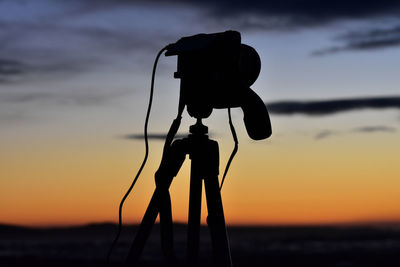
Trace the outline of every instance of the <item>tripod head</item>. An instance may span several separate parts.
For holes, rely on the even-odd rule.
[[[241,107],[244,113],[244,121],[248,135],[255,140],[267,139],[272,133],[268,112],[262,100],[250,87],[256,80],[261,70],[261,62],[258,54],[254,48],[241,43],[240,33],[236,31],[226,31],[221,33],[201,34],[182,38],[175,43],[168,46],[166,56],[178,55],[178,65],[174,77],[181,79],[180,98],[181,104],[186,105],[189,115],[198,119],[210,117],[213,108],[221,109],[226,108]]]

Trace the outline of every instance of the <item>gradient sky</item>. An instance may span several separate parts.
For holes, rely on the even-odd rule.
[[[262,59],[262,69],[258,80],[252,87],[271,108],[272,137],[264,141],[251,141],[245,132],[240,108],[232,111],[239,138],[239,151],[232,164],[222,191],[226,220],[230,224],[312,224],[389,222],[400,221],[400,167],[398,158],[400,119],[399,87],[400,51],[400,4],[395,1],[302,1],[218,1],[99,1],[1,0],[0,6],[0,223],[27,225],[69,225],[93,222],[116,221],[118,204],[137,171],[144,154],[144,145],[141,137],[149,93],[151,69],[156,53],[164,46],[184,36],[232,29],[242,32],[242,42],[254,46]],[[154,189],[153,175],[159,164],[163,142],[156,137],[165,133],[176,114],[180,81],[172,78],[176,67],[176,57],[161,57],[157,74],[154,100],[149,129],[151,136],[149,161],[124,208],[124,222],[139,222]],[[220,143],[221,173],[233,147],[226,110],[216,110],[204,123],[209,127],[212,138]],[[188,159],[171,186],[174,220],[184,222],[187,217],[189,165]],[[277,112],[286,102],[312,104],[322,100],[335,106],[333,111],[326,111],[326,105],[314,112],[308,112],[304,105],[292,112]],[[185,113],[179,134],[186,134],[194,120]],[[350,110],[343,107],[343,100],[354,104]],[[373,104],[384,98],[382,106]],[[207,211],[203,204],[203,223]]]

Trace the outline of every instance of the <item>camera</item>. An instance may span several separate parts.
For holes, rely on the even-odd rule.
[[[199,34],[182,38],[175,43],[167,46],[166,56],[178,56],[177,70],[173,76],[181,80],[180,91],[180,100],[185,105],[190,116],[201,119],[209,117],[213,109],[241,107],[244,114],[244,121],[248,135],[255,140],[265,139],[271,135],[271,125],[267,109],[261,98],[249,87],[257,80],[261,67],[261,60],[255,49],[241,42],[241,34],[236,31],[226,31],[221,33]]]

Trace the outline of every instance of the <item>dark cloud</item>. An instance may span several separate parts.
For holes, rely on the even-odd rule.
[[[328,18],[355,18],[385,14],[389,13],[393,14],[400,9],[400,3],[395,0],[365,1],[361,0],[327,0],[323,1],[317,0],[290,0],[274,1],[252,0],[222,0],[218,1],[210,0],[145,0],[118,0],[114,1],[100,0],[96,1],[90,0],[74,2],[78,4],[79,9],[73,9],[74,13],[79,10],[83,13],[94,10],[105,9],[109,9],[113,6],[127,6],[142,2],[156,6],[167,3],[168,5],[173,4],[199,6],[218,11],[221,14],[233,14],[250,12],[253,13],[260,13],[272,15],[287,15],[299,17]]]
[[[393,27],[385,29],[376,29],[364,30],[357,32],[352,31],[339,36],[335,39],[344,43],[343,45],[331,47],[313,52],[312,55],[323,55],[335,53],[344,51],[365,50],[370,50],[388,48],[398,46],[400,45],[400,25],[398,25]]]
[[[355,132],[368,133],[381,132],[385,132],[392,133],[397,132],[397,129],[393,127],[383,126],[367,126],[363,127],[360,127],[353,130]]]
[[[124,25],[112,22],[106,26],[98,21],[104,13],[116,14],[123,9],[129,8],[133,9],[141,5],[139,1],[118,0],[114,1],[99,1],[86,0],[82,1],[55,1],[51,4],[60,8],[45,10],[33,20],[0,19],[0,42],[2,46],[0,57],[11,56],[17,60],[21,59],[31,65],[31,69],[43,73],[54,71],[72,73],[80,73],[95,66],[106,65],[112,60],[117,60],[117,55],[132,56],[126,54],[131,52],[139,55],[146,51],[153,53],[164,44],[174,41],[180,36],[174,36],[170,30],[154,30],[142,31],[128,25],[141,23],[133,17]],[[357,0],[351,1],[339,0],[335,1],[303,0],[268,1],[255,0],[241,1],[235,0],[231,1],[191,0],[187,1],[177,0],[169,1],[144,1],[149,8],[159,8],[160,13],[163,8],[169,5],[183,6],[192,6],[204,15],[201,22],[206,24],[225,26],[241,30],[248,29],[286,30],[290,28],[294,28],[323,25],[327,23],[346,19],[371,18],[387,15],[397,15],[400,11],[400,1],[365,1]],[[349,43],[343,46],[330,48],[315,52],[320,54],[355,49],[369,49],[397,45],[399,41],[392,33],[392,37],[371,39],[366,38],[355,41],[349,37],[344,37]],[[20,66],[15,65],[11,69],[6,69],[9,73],[21,71],[17,75],[23,75],[27,73],[19,69]],[[0,81],[5,80],[1,73],[5,72],[0,61]],[[85,19],[80,24],[68,23],[81,18]],[[90,23],[85,22],[86,16],[93,17]],[[193,24],[201,24],[194,17]]]
[[[324,130],[317,133],[314,137],[315,140],[319,140],[334,136],[343,134],[356,133],[396,133],[397,129],[395,127],[376,125],[378,126],[366,126],[355,128],[346,132],[335,131],[331,130]]]
[[[11,61],[0,62],[0,82],[6,82],[12,77],[24,78],[31,74],[60,74],[83,73],[99,67],[106,67],[115,61],[130,57],[134,54],[139,57],[149,51],[153,55],[154,51],[166,44],[179,38],[181,33],[176,33],[166,25],[166,30],[152,29],[150,25],[144,25],[145,31],[129,25],[141,24],[135,17],[127,19],[127,23],[121,25],[110,20],[110,24],[102,24],[101,17],[105,13],[118,16],[118,10],[129,8],[133,10],[141,4],[136,1],[121,0],[113,1],[100,1],[84,0],[82,1],[52,1],[53,8],[38,14],[34,19],[20,20],[0,17],[0,42],[2,47],[0,57],[13,57]],[[214,29],[222,26],[242,30],[254,29],[259,30],[284,30],[303,27],[324,25],[331,22],[343,20],[397,15],[400,11],[400,1],[360,1],[330,0],[326,1],[308,0],[265,1],[257,0],[239,1],[183,0],[171,0],[169,1],[140,1],[150,8],[159,8],[158,13],[167,6],[192,6],[200,15],[187,23],[209,25]],[[395,28],[391,32],[390,36],[385,33],[372,31],[361,36],[341,36],[345,45],[324,49],[314,54],[324,54],[347,50],[381,48],[400,44],[399,29]]]
[[[168,6],[182,6],[196,8],[203,12],[202,14],[206,16],[207,24],[211,21],[224,25],[228,25],[235,28],[260,29],[278,29],[297,28],[307,26],[320,26],[332,22],[344,20],[361,19],[366,19],[386,16],[397,17],[400,11],[400,2],[395,0],[368,1],[362,0],[327,0],[323,1],[317,0],[289,0],[275,1],[253,0],[169,0],[165,1],[155,0],[150,1],[146,0],[120,0],[112,1],[100,0],[96,1],[88,0],[84,1],[69,1],[68,7],[65,14],[69,16],[85,15],[106,10],[112,10],[115,8],[130,8],[144,3],[149,6],[162,8]]]
[[[18,77],[25,72],[26,68],[25,64],[21,62],[16,60],[4,59],[0,58],[0,83],[2,83],[10,81],[15,78]]]
[[[106,68],[115,62],[131,58],[133,62],[142,56],[152,55],[165,44],[176,38],[172,38],[166,33],[156,33],[151,31],[139,32],[128,25],[119,28],[110,22],[110,28],[96,21],[96,16],[94,16],[93,23],[73,25],[66,23],[58,23],[59,19],[53,18],[38,18],[34,22],[2,20],[0,15],[0,81],[4,81],[18,75],[19,78],[31,77],[30,74],[66,74],[83,73],[98,68]],[[64,20],[73,19],[71,15]],[[138,21],[132,20],[133,24]]]
[[[9,93],[11,92],[0,93],[0,103],[13,103],[18,104],[31,103],[48,104],[80,106],[94,106],[102,104],[107,103],[119,97],[125,96],[130,92],[121,90],[113,90],[106,92],[100,92],[96,91],[88,92],[89,91],[81,92],[15,92]]]
[[[81,73],[89,68],[90,65],[95,65],[95,60],[93,59],[60,58],[51,60],[45,60],[33,62],[23,62],[22,60],[14,59],[4,59],[0,58],[0,82],[4,83],[20,81],[24,81],[28,80],[32,78],[36,75],[49,75],[45,78],[50,78],[53,76],[58,79],[62,75],[76,73]]]
[[[159,140],[165,140],[166,136],[167,136],[166,134],[158,133],[151,133],[149,134],[148,135],[148,139]],[[144,134],[130,134],[122,136],[123,139],[127,139],[142,140],[144,139]],[[183,138],[187,136],[188,135],[178,134],[174,137],[177,138]]]
[[[274,114],[287,115],[300,114],[314,116],[327,115],[350,111],[365,109],[382,109],[393,108],[400,109],[400,99],[399,95],[394,97],[380,97],[362,98],[346,99],[332,100],[310,101],[283,101],[268,103],[266,105],[270,113]]]
[[[399,22],[400,8],[400,1],[392,0],[374,1],[354,0],[350,1],[344,0],[328,0],[324,1],[316,0],[296,0],[274,1],[252,0],[245,1],[241,0],[225,0],[219,1],[205,0],[179,1],[172,1],[180,4],[182,2],[196,4],[209,10],[209,19],[219,24],[240,30],[255,30],[284,31],[308,28],[313,27],[324,26],[338,22],[360,20],[373,22],[380,21],[385,25],[391,25],[395,22]],[[326,48],[313,52],[312,55],[323,55],[346,51],[366,51],[398,46],[400,45],[400,40],[399,27],[395,27],[391,29],[373,29],[366,32],[362,26],[358,32],[352,32],[338,37],[343,44]]]
[[[0,75],[12,75],[19,74],[23,72],[23,65],[21,62],[13,60],[4,59],[0,59]]]
[[[6,93],[0,94],[0,102],[7,103],[23,103],[40,100],[54,99],[56,94],[52,93],[39,92],[33,93],[29,93],[25,92],[23,93]]]
[[[150,1],[146,0],[118,0],[114,1],[100,0],[96,1],[90,0],[83,0],[81,1],[54,1],[55,5],[59,5],[63,7],[64,12],[44,16],[45,19],[53,21],[58,18],[73,18],[79,16],[90,15],[104,11],[112,11],[119,8],[133,8],[144,3],[147,7],[160,8],[175,6],[190,7],[201,11],[208,23],[212,20],[221,24],[233,27],[248,28],[266,28],[273,29],[273,27],[284,28],[295,28],[307,26],[320,26],[331,22],[356,19],[366,19],[389,16],[396,18],[400,12],[400,2],[395,0],[368,1],[362,0],[327,0],[323,1],[317,0],[289,0],[275,1],[253,0],[169,0],[165,1],[155,0]]]
[[[322,139],[338,134],[337,132],[329,130],[326,130],[322,131],[318,133],[314,136],[314,139],[318,140]]]
[[[209,9],[216,20],[223,20],[229,17],[235,19],[239,18],[243,15],[248,17],[250,22],[255,17],[264,18],[265,23],[271,25],[287,27],[317,26],[336,21],[354,19],[364,19],[373,18],[381,16],[398,16],[400,9],[400,2],[395,0],[370,1],[358,0],[328,0],[324,1],[316,0],[287,0],[283,1],[243,0],[223,0],[219,1],[205,0],[194,0],[190,1],[170,1],[178,3],[195,4]]]

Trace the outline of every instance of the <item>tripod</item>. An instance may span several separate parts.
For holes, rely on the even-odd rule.
[[[186,138],[176,140],[169,146],[165,147],[160,166],[155,174],[156,188],[137,232],[125,263],[127,267],[136,266],[158,214],[160,214],[161,248],[169,266],[177,266],[178,262],[173,250],[173,237],[171,203],[169,191],[170,184],[181,168],[187,154],[191,160],[190,187],[186,265],[192,267],[197,266],[199,250],[199,239],[201,208],[202,186],[202,180],[204,180],[208,212],[207,222],[211,235],[214,266],[232,267],[230,249],[227,234],[218,179],[219,167],[219,150],[217,142],[209,139],[207,133],[207,127],[202,124],[201,119],[197,119],[197,123],[190,127],[190,135]]]

